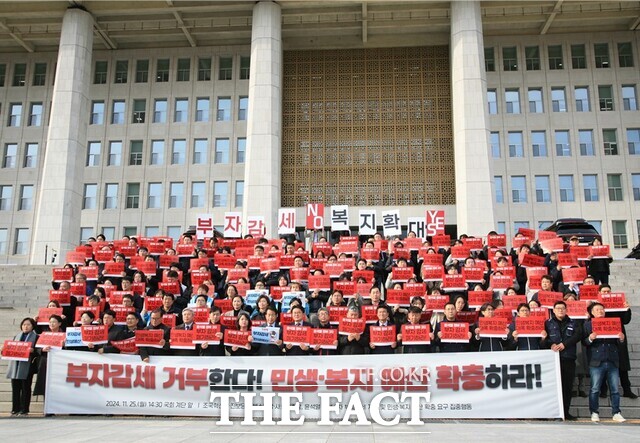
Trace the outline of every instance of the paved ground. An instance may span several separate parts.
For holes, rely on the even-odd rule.
[[[30,441],[99,442],[109,441],[140,442],[238,442],[242,441],[263,443],[280,442],[312,443],[319,442],[403,442],[486,442],[497,443],[507,438],[511,441],[522,442],[587,442],[591,441],[628,442],[640,441],[640,429],[636,420],[621,424],[603,422],[596,424],[587,421],[573,422],[517,421],[434,421],[418,427],[401,424],[388,428],[380,426],[349,427],[345,428],[336,426],[326,427],[308,423],[299,427],[254,427],[242,426],[239,422],[230,427],[218,427],[209,419],[155,418],[61,417],[31,418],[0,418],[0,434],[4,442],[23,441],[28,434]]]

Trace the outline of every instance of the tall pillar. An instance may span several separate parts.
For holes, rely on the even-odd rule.
[[[281,9],[277,3],[270,1],[258,1],[253,10],[249,91],[249,101],[247,127],[247,138],[243,208],[243,221],[246,225],[247,215],[264,215],[267,229],[267,236],[274,237],[277,233],[277,213],[281,200],[281,148],[282,126],[282,79],[283,59],[281,29]]]
[[[41,264],[45,246],[49,247],[49,256],[54,249],[58,252],[59,262],[64,262],[67,251],[72,250],[78,243],[80,236],[80,221],[83,192],[83,172],[86,156],[86,138],[89,115],[89,91],[91,71],[93,35],[93,17],[87,12],[78,8],[72,8],[67,10],[63,18],[52,103],[41,184],[36,210],[34,231],[30,259],[32,264]]]
[[[453,121],[456,183],[456,205],[458,233],[480,236],[495,229],[494,202],[492,188],[492,167],[488,139],[489,135],[487,111],[485,103],[486,89],[486,78],[484,68],[484,51],[480,1],[451,1],[451,64]]]

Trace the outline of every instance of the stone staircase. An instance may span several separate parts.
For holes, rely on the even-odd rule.
[[[51,266],[20,266],[0,265],[0,341],[12,338],[19,330],[19,324],[22,318],[36,315],[39,307],[45,305],[48,299],[48,291],[51,287]],[[635,393],[639,395],[640,379],[640,260],[617,260],[612,265],[611,285],[614,291],[621,291],[625,293],[635,315],[630,324],[626,327],[630,349],[632,370],[630,374],[631,382]],[[7,416],[11,409],[11,382],[5,378],[7,362],[0,359],[0,416]],[[621,407],[624,416],[629,419],[640,419],[640,399],[636,400],[622,398]],[[581,418],[589,418],[588,399],[579,397],[573,399],[571,413]],[[608,399],[600,399],[601,418],[605,419],[610,416],[610,404]],[[37,414],[43,412],[43,399],[35,396],[32,401],[31,412]],[[588,386],[584,386],[583,390],[588,391]]]

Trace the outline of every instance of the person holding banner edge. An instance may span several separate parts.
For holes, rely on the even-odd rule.
[[[35,368],[33,364],[33,357],[30,357],[29,361],[11,361],[9,364],[6,378],[11,380],[12,392],[12,416],[21,416],[28,415],[29,411],[32,392],[31,387]],[[26,317],[20,323],[21,332],[14,337],[14,341],[31,342],[31,356],[35,351],[34,347],[38,337],[35,331],[36,323],[34,319]]]

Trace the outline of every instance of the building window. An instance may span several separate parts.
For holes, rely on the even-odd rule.
[[[248,103],[248,97],[244,96],[240,96],[239,98],[238,119],[239,121],[243,121],[247,119]]]
[[[640,155],[640,129],[627,129],[627,142],[629,155]]]
[[[618,52],[619,66],[621,68],[630,67],[634,67],[633,57],[632,46],[631,42],[617,43]]]
[[[628,243],[626,229],[626,221],[623,220],[619,221],[614,220],[612,223],[612,228],[614,248],[618,249],[620,248],[625,249],[623,248],[628,248]]]
[[[5,83],[6,73],[6,64],[0,64],[0,87],[4,87]]]
[[[154,102],[154,116],[153,123],[165,123],[167,115],[167,99],[156,99]]]
[[[489,89],[487,92],[488,110],[489,114],[494,115],[498,113],[497,94],[497,93],[495,89]]]
[[[495,190],[495,202],[498,203],[504,203],[504,189],[503,180],[502,176],[494,176]]]
[[[490,143],[492,155],[492,158],[500,158],[501,156],[500,143],[500,139],[499,132],[491,132],[490,135]]]
[[[133,102],[133,108],[132,123],[137,124],[144,123],[146,119],[146,99],[135,99]]]
[[[21,126],[21,117],[23,105],[20,103],[10,103],[10,109],[8,123],[8,127],[17,127]]]
[[[632,181],[632,185],[633,197],[634,201],[640,201],[640,174],[633,174],[631,175]]]
[[[6,255],[7,253],[7,234],[8,230],[6,228],[4,229],[0,229],[0,255]]]
[[[133,226],[124,226],[123,229],[123,236],[127,236],[129,237],[136,236],[137,234],[137,227]]]
[[[503,71],[517,71],[518,69],[517,51],[517,47],[505,47],[502,49],[503,61]]]
[[[585,202],[595,202],[599,201],[599,193],[597,179],[597,175],[593,174],[584,174],[583,178],[584,196]]]
[[[140,183],[127,183],[127,187],[126,190],[127,194],[126,201],[126,209],[139,209],[140,189]]]
[[[590,105],[589,98],[588,87],[584,86],[575,87],[574,93],[575,93],[576,112],[590,112]]]
[[[107,84],[107,73],[108,65],[107,61],[96,61],[95,64],[94,80],[94,84]]]
[[[108,166],[118,166],[121,164],[122,148],[122,141],[111,141],[109,144]]]
[[[226,207],[227,205],[228,187],[228,183],[225,181],[215,181],[214,184],[214,188],[213,207]]]
[[[152,209],[158,209],[161,207],[162,199],[162,183],[149,183],[148,187],[147,208]]]
[[[552,88],[551,91],[552,102],[552,106],[553,112],[567,112],[566,103],[566,97],[564,88]]]
[[[114,100],[112,107],[112,115],[111,124],[125,124],[125,100]]]
[[[625,111],[637,111],[638,109],[636,95],[636,89],[635,85],[622,85],[622,93],[623,107]]]
[[[191,208],[203,208],[205,205],[206,198],[205,200],[206,182],[192,182],[190,204]]]
[[[580,153],[581,156],[595,156],[595,151],[593,145],[593,134],[592,130],[579,130],[578,135],[579,135]]]
[[[531,133],[532,149],[533,157],[547,157],[548,155],[547,147],[546,142],[546,131],[532,131]]]
[[[571,156],[571,149],[569,139],[569,131],[563,130],[556,130],[555,133],[556,156],[561,157],[566,157]]]
[[[13,189],[12,186],[6,185],[0,185],[0,211],[10,211],[12,203],[12,193]]]
[[[28,228],[19,228],[15,230],[16,234],[14,249],[14,255],[27,255],[29,251],[29,241],[30,233]]]
[[[93,101],[92,106],[91,119],[90,124],[95,125],[100,125],[104,123],[104,112],[105,106],[103,101]]]
[[[527,229],[530,227],[530,223],[527,221],[514,221],[514,233],[517,233],[521,227]]]
[[[107,183],[105,186],[105,192],[104,209],[117,209],[118,189],[118,184],[112,183]]]
[[[601,43],[599,44],[594,44],[595,64],[596,68],[609,68],[609,48],[608,43]]]
[[[136,60],[136,83],[148,83],[149,64],[149,60],[145,59],[146,60]]]
[[[232,80],[233,62],[232,57],[220,57],[219,62],[220,63],[219,68],[219,80]]]
[[[170,185],[169,208],[183,208],[184,187],[183,182],[171,182]]]
[[[495,52],[493,47],[486,47],[484,49],[485,67],[485,71],[488,72],[495,72]]]
[[[208,139],[195,139],[194,142],[193,160],[193,164],[207,164],[208,143]]]
[[[143,164],[143,140],[132,140],[130,143],[130,148],[129,165],[138,166]]]
[[[156,69],[156,82],[169,82],[170,59],[158,59]]]
[[[158,226],[146,226],[145,229],[145,236],[148,237],[152,237],[156,236],[160,234]]]
[[[241,207],[243,206],[244,186],[244,181],[236,181],[235,186],[235,207]]]
[[[550,191],[550,181],[549,176],[546,175],[542,176],[535,176],[536,201],[536,202],[541,203],[547,203],[551,202]]]
[[[560,202],[575,202],[574,190],[573,175],[560,175],[559,178]]]
[[[198,58],[198,81],[211,81],[211,74],[212,58]]]
[[[598,86],[599,101],[600,111],[614,111],[614,106],[612,90],[612,86],[608,85],[606,86]]]
[[[128,79],[128,60],[122,60],[116,61],[115,76],[114,83],[118,84],[122,84],[127,83]]]
[[[151,148],[150,165],[162,165],[164,161],[165,144],[164,140],[152,140],[151,144]]]
[[[92,167],[100,166],[101,154],[101,142],[96,141],[88,143],[88,148],[87,161],[86,165]]]
[[[186,82],[190,80],[190,59],[178,59],[177,76],[176,81],[181,82]]]
[[[225,139],[216,139],[215,142],[215,160],[214,160],[216,164],[225,164],[229,163],[229,139],[223,138]]]
[[[103,227],[102,229],[102,233],[106,240],[108,241],[112,241],[115,237],[115,227]]]
[[[171,165],[181,165],[185,164],[186,154],[186,140],[180,139],[176,140],[173,140],[172,149]]]
[[[571,45],[572,69],[586,69],[586,50],[584,44],[579,44],[577,45]]]
[[[245,163],[246,147],[246,138],[238,138],[237,141],[237,145],[236,162],[239,163]]]
[[[508,134],[509,152],[509,156],[513,158],[520,158],[524,157],[523,139],[522,132],[509,132]]]
[[[527,203],[526,180],[525,176],[511,176],[512,200],[513,203]]]
[[[188,120],[188,99],[184,98],[176,98],[175,103],[174,122],[179,123],[186,123]]]
[[[607,174],[607,180],[609,199],[611,201],[623,201],[623,192],[621,182],[621,174]]]
[[[241,56],[240,59],[240,80],[248,80],[250,76],[250,57],[248,56]]]
[[[617,136],[616,129],[603,129],[604,155],[618,155],[618,149]]]
[[[500,221],[498,221],[497,224],[496,228],[496,232],[499,234],[505,234],[506,232],[506,222]]]
[[[509,114],[520,114],[519,89],[507,89],[505,92],[506,112]]]
[[[548,51],[549,69],[552,70],[563,70],[563,62],[562,45],[553,45],[547,47]]]
[[[82,209],[92,210],[96,209],[97,199],[97,184],[85,184],[84,187],[83,200],[83,204]]]
[[[209,120],[210,106],[210,102],[209,98],[197,98],[196,103],[196,122],[208,122]]]
[[[533,71],[540,70],[540,54],[538,46],[530,46],[525,48],[525,53],[526,69],[529,71]]]
[[[17,87],[25,86],[26,80],[26,64],[22,63],[18,63],[14,65],[14,72],[13,77],[12,86]]]
[[[30,108],[29,118],[28,125],[31,126],[41,126],[42,122],[43,104],[34,102],[35,103],[31,103]]]
[[[231,101],[230,97],[218,97],[217,102],[217,108],[216,121],[231,121]]]
[[[47,63],[35,63],[34,67],[33,86],[44,86],[46,83],[46,79]]]
[[[5,145],[5,149],[3,161],[3,168],[16,168],[17,164],[17,155],[18,145],[14,143],[9,143]]]
[[[23,167],[26,168],[37,168],[37,164],[38,148],[40,146],[36,143],[26,143],[25,148],[25,153]]]
[[[532,113],[542,113],[543,111],[542,90],[539,88],[531,88],[528,90],[529,112]]]

